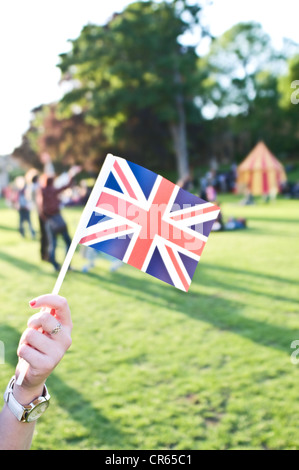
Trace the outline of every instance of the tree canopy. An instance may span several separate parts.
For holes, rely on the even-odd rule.
[[[63,97],[63,103],[70,109],[75,102],[84,111],[89,122],[96,124],[105,122],[106,130],[113,138],[116,129],[133,117],[149,109],[159,122],[166,124],[171,132],[174,150],[177,158],[178,170],[181,177],[188,175],[189,171],[186,131],[186,122],[198,118],[199,113],[194,104],[194,100],[200,89],[200,84],[195,46],[183,46],[178,39],[192,26],[183,17],[182,12],[188,13],[193,22],[198,21],[200,6],[190,6],[185,2],[165,2],[157,3],[149,0],[148,2],[136,2],[128,6],[122,14],[115,15],[106,26],[87,25],[82,31],[79,37],[72,42],[72,49],[69,53],[61,55],[60,67],[63,74],[63,79],[72,81],[75,87]]]
[[[204,56],[198,57],[196,46],[208,33],[202,25],[203,3],[192,5],[186,0],[163,1],[157,2],[150,0],[131,3],[121,14],[116,14],[104,25],[87,24],[76,39],[72,40],[70,52],[60,55],[61,80],[69,83],[69,90],[59,103],[44,104],[34,110],[30,127],[23,137],[23,143],[13,154],[37,166],[39,152],[46,150],[61,164],[80,163],[87,169],[98,169],[107,152],[119,154],[153,170],[176,169],[178,178],[187,178],[191,168],[206,162],[212,157],[227,162],[241,158],[262,138],[279,157],[295,158],[298,154],[298,109],[295,105],[299,102],[298,45],[293,43],[279,52],[275,50],[269,37],[257,22],[237,24],[220,36],[211,40],[209,51]],[[183,34],[192,32],[197,40],[187,46]]]

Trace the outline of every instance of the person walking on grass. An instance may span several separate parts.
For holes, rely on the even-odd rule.
[[[16,183],[18,188],[17,205],[18,210],[19,214],[19,231],[23,238],[25,236],[25,224],[27,224],[30,232],[33,239],[35,238],[36,234],[31,221],[31,210],[30,201],[27,196],[27,188],[24,177],[18,178]]]
[[[69,248],[71,243],[71,239],[69,234],[67,225],[61,213],[60,208],[61,203],[59,197],[59,196],[63,191],[71,186],[72,180],[77,173],[81,171],[80,167],[74,167],[68,172],[69,179],[69,183],[57,189],[54,185],[54,176],[47,176],[45,186],[40,188],[41,212],[41,216],[45,223],[45,229],[48,241],[48,250],[49,262],[53,265],[55,270],[59,272],[60,266],[56,259],[56,255],[57,239],[58,235],[61,235],[64,241],[66,248],[66,252]]]

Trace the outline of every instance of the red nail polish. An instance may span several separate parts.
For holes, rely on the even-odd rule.
[[[33,300],[29,302],[30,306],[33,307],[35,306],[36,302],[36,300]]]

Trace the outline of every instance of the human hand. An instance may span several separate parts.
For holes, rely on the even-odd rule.
[[[70,309],[65,298],[55,295],[49,294],[38,297],[29,303],[33,309],[42,309],[28,320],[27,328],[22,335],[17,352],[18,356],[26,361],[29,365],[25,378],[21,386],[15,386],[14,394],[16,399],[26,404],[36,397],[42,394],[45,381],[55,368],[71,345],[71,337],[72,325]],[[59,324],[62,328],[55,334],[52,333]],[[17,366],[16,373],[16,377],[18,377],[19,371],[19,366]]]
[[[71,167],[69,171],[68,170],[68,175],[71,179],[75,177],[76,175],[82,171],[82,167],[78,165],[74,165],[76,166]]]
[[[51,162],[51,157],[49,153],[47,152],[43,152],[40,157],[41,162],[45,164]]]

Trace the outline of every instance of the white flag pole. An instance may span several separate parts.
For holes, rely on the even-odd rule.
[[[58,295],[64,279],[78,244],[82,237],[82,231],[87,225],[94,207],[95,207],[99,196],[100,190],[104,187],[116,157],[111,154],[108,154],[103,164],[100,172],[82,214],[74,236],[58,276],[57,280],[51,294]],[[19,359],[19,374],[15,384],[22,385],[24,378],[30,365],[23,359]]]

